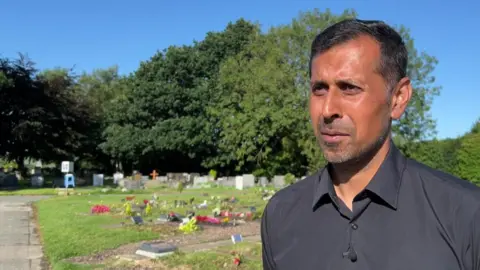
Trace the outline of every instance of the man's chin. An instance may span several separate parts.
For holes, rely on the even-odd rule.
[[[353,159],[351,156],[345,153],[334,153],[336,154],[330,153],[325,153],[324,151],[324,157],[328,163],[333,164],[342,164],[347,163]]]

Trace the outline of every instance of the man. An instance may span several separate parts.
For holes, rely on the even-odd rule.
[[[391,140],[391,121],[401,118],[412,96],[412,86],[406,72],[408,54],[401,37],[390,26],[378,21],[346,20],[325,29],[312,43],[310,69],[311,82],[310,113],[315,133],[328,165],[316,174],[280,191],[269,201],[262,218],[262,236],[264,269],[307,269],[421,270],[480,270],[480,189],[465,181],[435,170],[403,156]]]

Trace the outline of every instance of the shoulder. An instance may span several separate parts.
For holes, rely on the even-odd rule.
[[[480,187],[470,182],[444,172],[432,168],[413,160],[408,160],[407,173],[410,173],[410,179],[417,190],[421,192],[417,194],[422,196],[437,220],[442,223],[448,225],[446,226],[452,235],[464,235],[467,231],[471,231],[472,221],[479,222],[480,204]]]
[[[292,210],[304,208],[307,204],[308,205],[312,206],[315,183],[319,178],[320,172],[316,172],[318,173],[308,176],[301,180],[278,191],[272,196],[265,207],[266,219],[279,218],[292,211]]]
[[[449,196],[443,199],[452,198],[457,198],[460,202],[478,206],[480,209],[480,187],[466,180],[461,179],[451,174],[437,170],[415,160],[409,159],[408,161],[407,171],[414,180],[420,180],[426,192],[435,193],[442,196]]]

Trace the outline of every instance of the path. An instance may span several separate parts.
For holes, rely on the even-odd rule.
[[[33,215],[32,209],[29,205],[30,202],[36,201],[41,199],[48,198],[48,196],[0,196],[0,270],[40,270],[41,268],[43,253],[32,219]]]

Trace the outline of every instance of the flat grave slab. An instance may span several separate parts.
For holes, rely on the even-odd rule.
[[[166,243],[145,243],[140,246],[140,247],[136,252],[135,254],[143,256],[154,259],[157,258],[170,255],[174,253],[178,248],[176,246]]]

